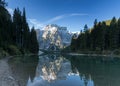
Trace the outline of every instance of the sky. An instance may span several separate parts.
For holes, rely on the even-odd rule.
[[[120,17],[120,0],[5,0],[8,4],[7,8],[11,14],[12,15],[15,8],[19,7],[21,11],[22,11],[25,6],[26,11],[26,15],[27,19],[28,22],[30,27],[34,26],[37,29],[41,29],[45,26],[49,24],[56,24],[60,26],[67,27],[69,31],[70,31],[74,32],[79,31],[83,29],[85,24],[87,24],[90,29],[93,25],[94,20],[96,19],[99,21],[108,20],[113,18],[114,15],[117,19],[118,18]]]

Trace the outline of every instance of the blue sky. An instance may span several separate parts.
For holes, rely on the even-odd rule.
[[[12,15],[13,10],[17,7],[18,7],[22,10],[24,6],[26,10],[26,14],[28,22],[30,27],[33,26],[34,26],[41,29],[43,27],[48,24],[56,24],[62,26],[64,26],[68,28],[68,30],[73,31],[80,31],[84,26],[86,24],[89,26],[87,27],[92,27],[93,25],[94,20],[96,19],[99,21],[111,19],[114,15],[117,19],[118,18],[120,17],[120,0],[6,0],[7,3],[8,1],[8,5],[7,9],[8,9]]]

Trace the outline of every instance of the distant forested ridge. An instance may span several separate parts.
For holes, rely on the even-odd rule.
[[[39,48],[37,40],[36,33],[34,29],[34,26],[30,31],[30,29],[27,22],[25,8],[24,8],[22,13],[19,9],[20,8],[17,8],[15,9],[12,17],[11,16],[7,9],[6,8],[7,5],[5,1],[4,0],[0,0],[0,51],[4,51],[9,53],[10,54],[14,55],[15,54],[21,53],[24,54],[25,52],[36,53],[37,53]]]
[[[79,38],[75,38],[73,37],[72,39],[71,46],[70,46],[72,51],[81,51],[83,50],[88,51],[92,50],[90,51],[98,51],[111,50],[111,51],[116,49],[120,49],[120,18],[118,19],[117,20],[114,16],[112,19],[108,21],[98,22],[97,23],[97,19],[95,19],[93,28],[92,29],[88,29],[88,26],[86,25],[84,26],[84,30],[82,31],[81,32],[78,37]]]

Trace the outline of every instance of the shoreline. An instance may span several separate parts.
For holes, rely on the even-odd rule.
[[[112,54],[114,55],[108,54],[87,54],[79,53],[69,52],[71,53],[66,53],[66,55],[75,56],[97,56],[110,57],[115,57],[120,58],[120,55],[116,55]]]
[[[82,55],[87,56],[109,56],[111,55],[99,54],[88,54],[76,53],[67,53],[67,55],[78,56],[84,56]]]
[[[16,80],[13,73],[12,72],[10,66],[9,68],[8,59],[11,57],[6,57],[2,59],[0,59],[0,86],[20,86],[18,80]]]

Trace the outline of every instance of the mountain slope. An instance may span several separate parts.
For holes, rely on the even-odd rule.
[[[54,50],[61,49],[65,47],[70,45],[72,36],[72,33],[69,32],[66,27],[62,27],[54,24],[50,25],[48,25],[43,28],[43,30],[37,30],[37,36],[40,48],[43,49],[47,49]]]

